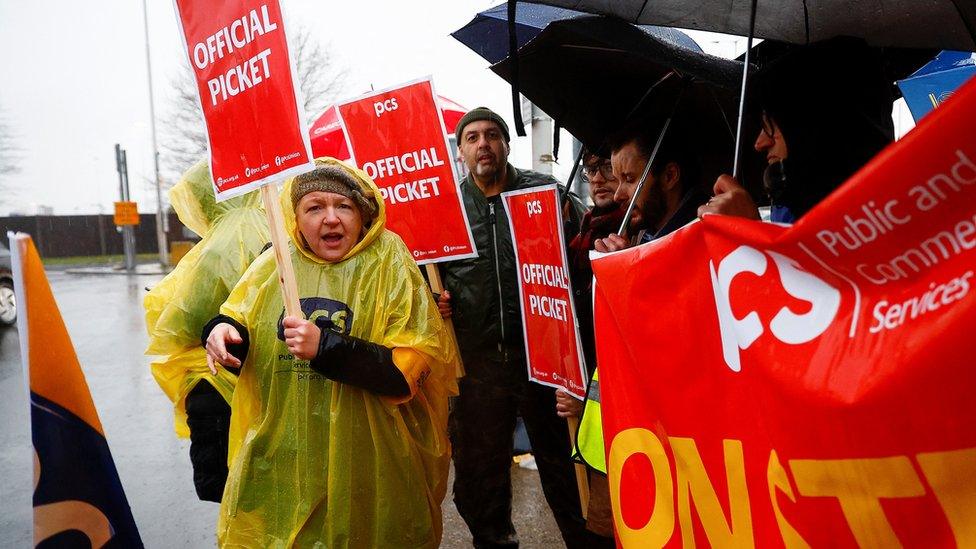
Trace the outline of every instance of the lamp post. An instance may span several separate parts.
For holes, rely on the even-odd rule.
[[[143,1],[144,30],[150,113],[150,122],[154,168],[156,197],[157,202],[156,221],[157,242],[159,253],[159,261],[161,266],[165,268],[168,264],[168,254],[165,227],[166,223],[163,207],[159,166],[159,155],[157,147],[153,89],[147,9],[146,0]]]

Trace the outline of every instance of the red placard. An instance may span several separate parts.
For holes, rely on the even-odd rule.
[[[976,307],[976,117],[976,81],[972,81],[901,140],[886,149],[792,228],[711,215],[654,243],[595,259],[595,318],[602,414],[612,506],[618,539],[624,547],[667,546],[970,546],[976,537],[976,409],[973,405]]]
[[[502,199],[509,219],[518,272],[521,309],[529,379],[541,384],[556,387],[583,399],[586,391],[586,379],[565,250],[562,218],[558,190],[555,184],[502,193]]]
[[[353,162],[375,181],[386,203],[387,227],[401,237],[419,264],[431,263],[473,257],[477,254],[462,202],[441,112],[436,102],[432,82],[429,78],[372,93],[362,97],[341,103],[337,107]]]
[[[278,0],[239,0],[216,2],[205,0],[174,0],[190,66],[193,71],[206,124],[211,170],[218,200],[240,195],[277,180],[313,169],[310,145],[296,76],[290,61],[290,52],[281,9]]]

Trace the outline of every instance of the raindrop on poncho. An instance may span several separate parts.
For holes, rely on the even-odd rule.
[[[273,254],[261,255],[249,269],[220,311],[247,327],[251,343],[234,396],[230,441],[231,465],[218,522],[218,542],[223,546],[260,547],[438,547],[442,535],[441,504],[446,492],[450,454],[447,432],[448,396],[457,393],[455,374],[459,360],[455,341],[446,330],[435,303],[407,247],[397,235],[385,229],[385,209],[380,199],[378,215],[360,242],[339,262],[328,264],[306,249],[297,228],[288,180],[281,195],[287,231],[292,239],[288,251],[294,266],[303,313],[309,321],[326,315],[340,331],[393,349],[393,360],[411,387],[411,395],[398,401],[328,379],[310,369],[309,362],[290,355],[279,333],[284,310]],[[316,162],[341,166],[379,198],[379,190],[365,174],[329,158]]]

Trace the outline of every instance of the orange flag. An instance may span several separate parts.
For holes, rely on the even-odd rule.
[[[19,307],[18,327],[22,360],[29,379],[32,433],[34,452],[34,542],[65,546],[84,545],[83,535],[92,547],[143,547],[121,484],[82,370],[51,290],[35,246],[29,235],[8,233],[10,239],[16,297]]]

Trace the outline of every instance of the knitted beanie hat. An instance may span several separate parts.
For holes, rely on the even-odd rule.
[[[375,199],[374,192],[370,189],[365,189],[360,186],[354,177],[338,166],[331,165],[329,166],[319,167],[311,171],[296,176],[291,191],[291,200],[293,209],[297,206],[302,197],[311,192],[318,191],[335,193],[351,199],[358,207],[363,218],[363,226],[368,226],[376,215],[378,209]]]
[[[461,118],[456,127],[456,138],[459,145],[461,142],[461,137],[463,133],[464,127],[472,122],[485,120],[494,122],[498,125],[502,132],[506,142],[510,142],[510,135],[508,126],[501,116],[486,107],[478,107],[468,112]]]

